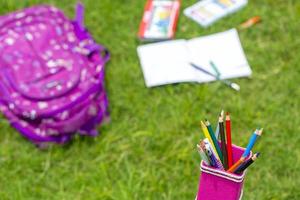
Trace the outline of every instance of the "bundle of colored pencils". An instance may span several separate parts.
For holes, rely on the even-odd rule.
[[[259,157],[260,153],[255,153],[252,157],[248,158],[252,149],[256,142],[259,137],[261,136],[263,129],[256,129],[252,135],[246,148],[243,154],[239,160],[234,163],[233,158],[232,150],[231,131],[231,122],[229,113],[226,113],[225,122],[225,128],[224,125],[224,112],[223,110],[219,116],[216,132],[214,132],[210,123],[206,118],[205,122],[201,121],[200,124],[205,137],[205,139],[201,141],[197,145],[197,149],[203,161],[208,165],[231,173],[240,174],[246,169]],[[218,141],[219,137],[221,141]]]

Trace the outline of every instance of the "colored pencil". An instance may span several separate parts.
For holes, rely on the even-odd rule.
[[[260,22],[261,22],[261,18],[260,16],[256,16],[251,18],[239,25],[238,29],[239,27],[239,31],[240,30],[246,29]]]
[[[203,121],[200,122],[201,126],[201,127],[205,137],[208,139],[211,144],[213,144],[212,138],[211,138],[207,128]],[[213,145],[213,150],[216,154],[217,151]],[[218,159],[221,159],[219,157],[218,155]]]
[[[223,118],[220,114],[219,121],[220,130],[221,142],[221,146],[223,158],[223,165],[225,170],[229,169],[228,168],[228,159],[227,154],[226,141],[225,137],[224,128]]]
[[[212,142],[212,144],[215,148],[219,158],[222,162],[223,158],[223,156],[219,145],[214,133],[211,125],[209,121],[206,118],[205,123],[205,124],[212,139],[213,144]]]
[[[232,173],[245,161],[245,157],[241,157],[235,164],[231,166],[232,167],[228,169],[227,172],[231,172]]]
[[[216,127],[215,136],[218,141],[219,138],[219,123],[217,123]]]
[[[219,122],[217,122],[216,131],[215,130],[215,135],[218,141],[219,137]],[[221,116],[225,115],[224,114],[224,110],[221,111]]]
[[[209,156],[210,156],[211,160],[213,160],[214,164],[215,167],[219,169],[224,170],[223,166],[221,162],[217,157],[217,154],[212,150],[212,146],[208,139],[207,138],[203,140],[203,141],[205,145],[205,147]]]
[[[224,117],[224,110],[222,110],[220,114],[223,119]]]
[[[229,113],[227,111],[226,116],[226,136],[227,148],[228,164],[228,168],[230,168],[233,164],[233,158],[232,149],[231,132],[231,122]]]
[[[251,150],[255,144],[255,143],[257,140],[259,136],[261,136],[263,129],[256,129],[252,135],[246,148],[246,149],[243,154],[242,157],[248,157],[249,155]]]
[[[241,164],[234,172],[235,173],[239,174],[241,173],[247,168],[259,157],[260,153],[258,152],[259,153],[255,153],[252,157]]]
[[[236,83],[234,83],[228,80],[224,80],[222,79],[218,76],[208,71],[202,67],[193,63],[189,63],[192,67],[208,75],[213,77],[217,80],[221,82],[231,88],[237,91],[241,90],[240,89],[240,86]]]
[[[210,155],[209,157],[209,152],[207,150],[205,146],[205,143],[202,141],[204,140],[200,141],[199,145],[202,150],[205,154],[207,158],[209,163],[210,163],[210,166],[214,166],[215,164],[213,160],[212,161]]]
[[[203,140],[202,140],[200,144],[201,144],[201,146],[205,152],[210,161],[212,167],[217,167],[216,160],[215,158],[214,160],[213,154],[212,156],[213,152],[212,149],[207,146],[205,142],[203,141],[208,139],[206,138]]]
[[[217,67],[213,61],[210,61],[210,65],[213,69],[214,70],[216,75],[219,77],[221,76],[221,74]]]
[[[197,149],[199,154],[201,158],[205,163],[206,165],[211,166],[211,164],[205,152],[204,150],[203,152],[203,150],[199,144],[197,144]]]

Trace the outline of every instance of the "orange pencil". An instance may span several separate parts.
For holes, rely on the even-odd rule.
[[[227,172],[231,172],[232,173],[245,161],[245,157],[241,157],[232,167],[227,170]]]
[[[249,19],[243,23],[239,26],[239,29],[245,29],[250,27],[260,22],[261,22],[261,18],[260,16],[257,16],[253,17]]]
[[[232,149],[231,132],[231,122],[229,113],[227,111],[226,116],[226,132],[227,148],[228,164],[228,168],[230,168],[233,164],[233,158]]]

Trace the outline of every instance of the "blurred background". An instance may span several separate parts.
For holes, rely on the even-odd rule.
[[[204,84],[184,83],[146,89],[136,49],[141,43],[137,38],[139,24],[143,14],[145,0],[84,0],[86,25],[96,41],[108,47],[112,55],[111,60],[106,67],[106,86],[110,103],[111,122],[99,127],[101,134],[97,138],[77,137],[70,143],[63,146],[54,145],[44,150],[40,150],[26,140],[12,128],[3,116],[0,120],[0,199],[105,199],[109,200],[154,199],[183,200],[194,199],[198,188],[200,158],[194,145],[203,137],[198,122],[207,116],[214,126],[221,108],[231,113],[233,143],[242,146],[246,146],[249,136],[257,126],[264,127],[264,133],[255,149],[263,152],[255,167],[249,169],[245,180],[244,199],[285,200],[300,199],[300,145],[300,92],[299,88],[300,76],[300,41],[299,32],[300,2],[295,0],[250,0],[246,7],[205,29],[183,15],[182,10],[196,2],[195,0],[183,0],[175,37],[188,39],[227,30],[236,26],[253,16],[258,15],[262,17],[262,23],[239,33],[240,39],[249,63],[253,71],[253,77],[233,80],[241,85],[241,92],[235,92],[225,87],[219,82]],[[1,15],[30,6],[43,3],[51,4],[63,10],[69,17],[73,19],[76,0],[55,0],[50,1],[26,0],[1,0],[0,5]]]

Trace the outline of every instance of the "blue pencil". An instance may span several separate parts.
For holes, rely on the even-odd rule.
[[[208,71],[202,67],[193,63],[190,63],[191,66],[196,69],[206,74],[215,78],[217,78],[215,79],[223,83],[233,89],[237,91],[241,90],[240,89],[240,86],[239,85],[228,80],[224,80],[220,78],[220,75],[216,75]]]
[[[252,135],[247,146],[245,151],[244,152],[242,156],[243,157],[245,158],[249,156],[250,152],[259,136],[261,136],[263,129],[256,129]]]

